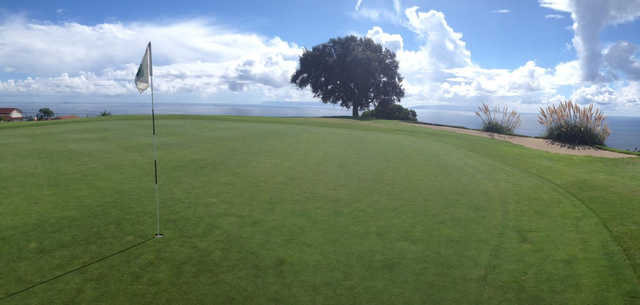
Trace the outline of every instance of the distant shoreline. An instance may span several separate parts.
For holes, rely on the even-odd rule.
[[[351,116],[350,111],[335,105],[305,103],[304,105],[285,102],[272,102],[262,104],[252,105],[246,104],[242,105],[218,103],[156,103],[156,114],[211,115],[231,115],[281,117],[315,117],[338,116]],[[150,113],[150,104],[141,102],[129,103],[74,103],[52,104],[15,103],[11,104],[2,102],[2,106],[21,108],[25,114],[34,115],[39,107],[49,107],[58,115],[74,115],[82,117],[93,117],[106,110],[115,115],[127,115],[138,114],[145,115]],[[606,141],[607,146],[619,149],[632,150],[640,146],[640,117],[608,116],[607,122],[613,134]],[[472,111],[415,107],[420,122],[476,129],[481,128],[480,121]],[[541,137],[544,131],[537,122],[535,114],[528,114],[522,113],[522,126],[515,130],[516,133],[525,136]]]

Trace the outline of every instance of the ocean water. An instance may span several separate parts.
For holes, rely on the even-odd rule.
[[[251,104],[216,104],[194,103],[155,103],[155,112],[159,114],[217,115],[263,116],[284,117],[344,116],[352,113],[338,106],[330,105],[326,105],[319,103],[291,103],[273,102],[275,103]],[[40,107],[49,107],[58,115],[74,115],[82,117],[91,117],[99,115],[99,113],[106,110],[114,114],[151,114],[151,103],[57,103],[53,105],[37,105],[27,104],[15,106],[3,105],[0,102],[0,107],[17,107],[27,114],[35,114]]]
[[[292,117],[347,116],[351,115],[350,111],[335,105],[327,105],[316,102],[302,103],[273,102],[269,103],[240,105],[236,104],[175,103],[156,103],[156,112],[160,114],[230,115],[257,116]],[[98,115],[101,111],[106,110],[114,114],[150,114],[150,103],[58,103],[50,105],[34,104],[12,104],[0,103],[0,107],[19,107],[27,114],[35,114],[40,107],[50,107],[59,115],[76,115],[82,117],[90,117]],[[608,116],[607,123],[612,133],[606,142],[608,146],[621,149],[632,150],[640,147],[640,117]],[[431,107],[416,109],[419,121],[424,122],[467,127],[476,129],[481,127],[481,120],[470,110],[447,110]],[[537,114],[521,114],[522,123],[515,133],[531,136],[543,136],[544,130],[537,122]]]

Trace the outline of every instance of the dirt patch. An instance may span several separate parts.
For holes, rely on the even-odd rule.
[[[433,129],[449,131],[459,133],[484,137],[506,141],[527,147],[554,153],[585,156],[592,156],[610,158],[632,158],[636,156],[609,151],[602,150],[588,146],[572,146],[545,139],[525,137],[515,136],[511,136],[481,131],[443,126],[420,124],[412,124],[412,125],[424,127]]]

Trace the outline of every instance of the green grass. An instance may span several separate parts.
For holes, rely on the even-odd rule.
[[[159,123],[159,166],[163,239],[149,241],[115,255],[110,255],[148,239],[154,233],[155,223],[149,117],[131,116],[71,121],[0,125],[0,267],[0,304],[640,304],[640,158],[610,159],[550,154],[495,140],[428,129],[399,122],[334,119],[298,119],[192,116],[162,117]],[[2,297],[63,274],[56,278],[8,298]]]
[[[633,151],[621,149],[617,149],[615,148],[602,145],[597,145],[596,147],[603,150],[607,150],[609,151],[621,153],[631,155],[640,156],[640,151]]]

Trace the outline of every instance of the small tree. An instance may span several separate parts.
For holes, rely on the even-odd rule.
[[[55,113],[49,108],[45,108],[47,107],[39,109],[38,114],[38,119],[41,120],[45,119],[46,120],[53,118],[55,115]]]
[[[109,116],[111,116],[111,112],[110,112],[106,110],[104,110],[104,111],[100,113],[100,116],[104,117]]]
[[[372,39],[352,36],[334,38],[325,43],[315,46],[310,50],[305,50],[299,61],[299,67],[291,78],[291,83],[302,89],[310,86],[315,97],[319,97],[323,103],[338,104],[352,110],[353,117],[357,119],[359,110],[369,109],[370,105],[375,105],[383,99],[391,99],[392,103],[399,102],[404,95],[404,91],[401,85],[402,78],[398,71],[398,64],[395,53],[374,42]]]

